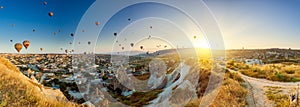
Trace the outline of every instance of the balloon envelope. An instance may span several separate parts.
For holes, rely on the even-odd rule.
[[[48,14],[51,18],[54,14],[53,12],[49,12]]]
[[[23,44],[26,49],[30,46],[30,41],[26,40],[22,42],[24,43]]]
[[[143,46],[140,46],[140,49],[143,49]]]
[[[133,47],[134,45],[134,43],[131,43],[130,46]]]
[[[14,45],[16,50],[18,51],[16,52],[20,52],[22,48],[23,47],[21,43],[17,43]]]
[[[96,21],[95,23],[98,27],[100,23],[100,22]]]

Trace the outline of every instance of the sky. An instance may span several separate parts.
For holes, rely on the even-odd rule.
[[[0,6],[4,6],[0,11],[0,53],[16,53],[14,46],[15,43],[21,43],[25,40],[29,40],[31,44],[28,50],[22,49],[22,53],[64,53],[65,49],[71,50],[77,47],[86,48],[90,47],[97,52],[122,51],[136,50],[139,51],[149,51],[181,47],[201,47],[206,48],[210,45],[205,36],[205,31],[197,27],[192,18],[186,14],[181,12],[180,9],[157,3],[142,3],[122,8],[112,14],[110,10],[116,10],[114,4],[127,5],[124,1],[110,1],[98,0],[103,4],[99,6],[106,7],[101,10],[92,10],[91,8],[98,8],[94,0],[47,0],[47,5],[43,4],[44,0],[0,0]],[[300,10],[300,0],[203,0],[213,15],[221,31],[226,49],[240,49],[243,47],[247,49],[268,48],[300,48],[300,35],[300,13],[297,11]],[[199,12],[196,2],[188,7],[195,7],[194,12]],[[48,12],[54,12],[53,18],[48,16]],[[97,16],[103,16],[107,15],[108,20]],[[100,26],[95,25],[96,20],[100,22]],[[75,37],[70,36],[71,33],[75,33]],[[132,47],[129,45],[132,43],[136,44]],[[118,36],[114,36],[113,33],[118,33]],[[86,23],[82,23],[87,19],[84,17],[88,17]],[[77,27],[82,24],[85,27]],[[43,51],[38,50],[44,47]],[[35,28],[35,32],[31,31]],[[91,42],[90,46],[87,42]],[[112,15],[110,18],[108,14]]]

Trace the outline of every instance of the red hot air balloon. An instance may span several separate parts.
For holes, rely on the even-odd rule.
[[[30,42],[27,40],[25,40],[24,42],[23,40],[23,44],[26,49],[30,46]]]

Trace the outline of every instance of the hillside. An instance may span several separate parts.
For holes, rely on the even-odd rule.
[[[66,99],[63,95],[59,90],[55,90],[48,88],[46,88],[32,80],[23,75],[16,67],[7,60],[3,58],[0,57],[0,107],[9,106],[7,107],[15,106],[19,107],[20,106],[26,106],[26,107],[30,106],[41,107],[41,106],[46,107],[68,107],[75,106],[75,105],[66,100]]]

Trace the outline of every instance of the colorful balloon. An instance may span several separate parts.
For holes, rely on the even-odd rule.
[[[49,12],[48,14],[51,18],[54,14],[53,12]]]
[[[23,44],[26,49],[30,46],[30,41],[26,40],[22,42],[24,43]]]
[[[19,54],[22,48],[23,47],[21,43],[17,43],[14,45],[16,50],[17,50],[17,51]]]
[[[99,26],[101,24],[99,23],[101,22],[97,21],[95,22],[96,26]]]
[[[47,5],[47,2],[45,1],[42,3],[45,5]]]

